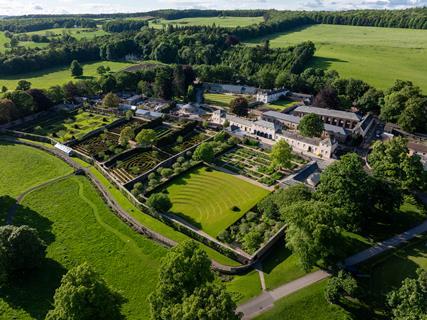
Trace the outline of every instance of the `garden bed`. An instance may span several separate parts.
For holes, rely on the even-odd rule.
[[[288,170],[277,170],[271,167],[271,160],[269,154],[264,150],[240,146],[234,149],[233,149],[219,157],[217,161],[217,164],[222,167],[237,174],[243,175],[265,185],[270,186],[276,183],[276,181],[281,179],[286,175],[291,174],[294,169],[298,167],[298,163],[292,163],[292,167]]]
[[[126,127],[129,127],[136,133],[142,129],[144,127],[143,126],[148,122],[140,119],[138,119],[134,118],[130,120],[123,123],[118,126],[115,127],[109,130],[112,132],[118,134],[120,134],[122,130]]]
[[[62,142],[64,142],[75,139],[80,139],[90,132],[113,122],[117,118],[110,116],[106,116],[83,111],[79,111],[74,113],[60,112],[50,112],[45,116],[33,121],[16,127],[14,130],[50,137]]]
[[[113,156],[119,154],[127,149],[119,145],[118,140],[119,136],[110,132],[106,131],[95,136],[83,140],[72,146],[72,148],[78,151],[87,156],[92,157],[99,161],[105,161],[109,159]]]

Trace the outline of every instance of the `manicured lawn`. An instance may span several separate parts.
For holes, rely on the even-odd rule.
[[[251,42],[256,44],[269,38],[271,47],[283,47],[310,40],[316,44],[316,53],[311,66],[337,70],[343,77],[351,77],[364,80],[378,88],[383,89],[390,87],[396,79],[410,80],[427,92],[427,30],[419,30],[332,25],[313,25],[285,33],[273,35]]]
[[[318,283],[316,283],[276,302],[272,309],[255,318],[258,320],[305,320],[309,319],[324,320],[340,320],[349,319],[349,315],[345,310],[338,306],[329,304],[324,297],[324,289],[327,283],[327,279]]]
[[[173,204],[171,211],[176,214],[215,237],[230,225],[236,221],[268,194],[268,191],[231,175],[205,167],[202,167],[172,181],[170,185],[166,189]],[[238,207],[233,211],[234,206]]]
[[[82,138],[83,136],[92,131],[108,124],[117,119],[117,118],[111,116],[107,116],[85,112],[84,111],[71,114],[59,112],[50,114],[45,118],[20,127],[17,130],[51,137],[62,142],[70,140],[74,137],[78,139]]]
[[[229,107],[231,101],[236,98],[236,96],[228,94],[204,93],[205,103],[208,104],[215,105],[219,106],[224,107]]]
[[[90,167],[90,172],[97,177],[100,181],[108,190],[110,194],[120,205],[129,214],[143,225],[177,242],[181,242],[185,240],[192,239],[187,236],[179,232],[147,214],[143,213],[135,206],[94,167]],[[237,266],[241,264],[221,254],[209,247],[201,243],[198,243],[207,253],[211,259],[213,259],[222,264],[232,266]],[[87,166],[91,166],[76,158],[73,160]]]
[[[300,265],[298,257],[285,247],[285,243],[283,241],[279,241],[272,249],[270,254],[262,261],[262,265],[267,289],[270,290],[301,277],[305,275],[306,273]],[[311,270],[314,271],[315,269]]]
[[[262,290],[259,275],[256,270],[253,270],[248,273],[244,275],[237,275],[233,276],[231,281],[226,282],[226,286],[229,292],[231,292],[234,300],[240,304],[243,303],[260,294]]]
[[[68,65],[63,67],[60,67],[22,74],[10,76],[0,76],[0,87],[5,86],[10,89],[14,89],[16,87],[18,80],[24,79],[31,82],[33,88],[48,88],[55,85],[60,85],[76,79],[72,77]],[[124,62],[102,61],[99,62],[83,64],[83,78],[90,78],[98,76],[96,70],[100,65],[109,66],[112,71],[118,71],[132,65],[132,63]]]
[[[26,190],[32,187],[49,180],[72,172],[72,168],[59,159],[35,148],[19,145],[13,145],[8,143],[0,142],[0,165],[2,169],[0,176],[0,195],[6,195],[15,197]]]
[[[0,310],[18,310],[26,316],[18,319],[27,318],[41,319],[51,306],[54,289],[59,286],[60,277],[70,268],[84,262],[88,263],[98,271],[110,285],[119,290],[128,301],[123,308],[126,319],[149,319],[149,306],[146,299],[155,287],[161,258],[165,255],[167,249],[138,234],[116,217],[106,205],[95,189],[85,177],[73,176],[27,195],[13,222],[18,225],[25,224],[37,228],[41,236],[49,244],[47,258],[39,271],[34,272],[29,276],[14,282],[13,287],[6,287],[0,301]],[[11,319],[15,312],[9,312],[5,318]]]
[[[179,26],[192,26],[190,25],[200,26],[204,25],[206,26],[210,26],[214,24],[217,26],[226,27],[235,27],[240,26],[242,27],[263,22],[263,17],[198,17],[196,18],[186,18],[174,20],[166,20],[162,19],[159,23],[150,22],[150,26],[156,28],[162,28],[164,25],[171,24]]]
[[[289,99],[285,99],[283,100],[279,100],[265,105],[265,107],[272,110],[281,112],[282,111],[286,109],[294,106],[298,104],[299,103],[298,101],[288,100]]]

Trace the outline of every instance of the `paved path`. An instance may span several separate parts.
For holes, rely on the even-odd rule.
[[[271,291],[265,291],[260,295],[242,305],[237,308],[237,312],[242,312],[244,316],[243,317],[244,320],[251,319],[260,314],[273,307],[274,302],[312,284],[313,284],[330,276],[328,273],[322,270],[318,270],[320,271],[313,272],[279,287]]]
[[[271,291],[265,291],[261,294],[248,302],[239,306],[237,310],[238,312],[242,312],[244,316],[243,319],[251,319],[260,314],[273,307],[275,301],[287,296],[321,280],[327,278],[330,274],[320,269],[319,271],[313,272],[293,281],[283,285]],[[427,220],[421,224],[401,234],[397,235],[370,248],[356,254],[344,260],[344,264],[346,267],[350,267],[370,259],[378,255],[397,247],[422,234],[427,232]]]
[[[421,224],[405,232],[395,236],[376,245],[370,248],[356,254],[344,260],[344,265],[348,267],[353,266],[369,259],[375,256],[395,248],[400,245],[426,232],[427,232],[427,220]]]

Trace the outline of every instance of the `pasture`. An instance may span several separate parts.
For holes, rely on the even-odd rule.
[[[166,20],[162,19],[157,21],[155,20],[150,21],[150,26],[156,28],[162,28],[169,24],[176,26],[211,26],[214,24],[218,26],[230,28],[238,27],[238,26],[242,27],[263,22],[263,17],[199,17],[195,18],[186,18],[174,20]]]
[[[61,277],[70,268],[84,262],[89,263],[113,287],[119,290],[128,301],[124,306],[123,311],[127,319],[149,319],[149,307],[146,299],[155,287],[160,259],[166,252],[165,248],[136,233],[114,215],[88,180],[84,177],[73,176],[27,195],[17,213],[13,224],[26,224],[36,228],[48,245],[47,258],[39,270],[32,273],[29,277],[15,281],[13,286],[4,288],[4,294],[0,300],[0,310],[4,310],[8,320],[19,314],[18,319],[42,319],[51,306],[54,291],[59,285]]]
[[[68,66],[63,66],[50,69],[11,76],[0,76],[0,87],[5,86],[10,89],[16,88],[18,81],[24,79],[32,83],[32,87],[35,88],[46,89],[55,85],[61,85],[71,81],[76,81],[77,79],[72,77]],[[83,74],[82,79],[94,78],[98,76],[96,69],[102,65],[110,68],[113,73],[132,65],[133,63],[125,62],[101,61],[99,62],[95,62],[82,64],[83,68]]]
[[[64,34],[68,34],[74,37],[79,40],[84,38],[89,39],[99,36],[101,36],[109,34],[101,29],[79,28],[52,28],[54,29],[49,29],[30,32],[24,33],[30,36],[36,34],[49,37],[50,38],[54,38],[62,36]]]
[[[51,137],[61,142],[65,142],[74,138],[80,139],[81,138],[88,133],[112,122],[117,118],[110,116],[106,116],[85,112],[78,112],[74,114],[69,114],[65,112],[59,112],[57,113],[53,113],[41,119],[39,119],[29,124],[16,128],[17,130]]]
[[[205,167],[201,167],[171,181],[170,185],[166,188],[173,205],[171,212],[182,217],[197,227],[214,237],[236,221],[268,194],[268,191],[243,180],[232,175]]]
[[[419,30],[350,26],[332,25],[313,25],[278,34],[251,41],[251,44],[259,44],[268,39],[272,48],[285,47],[305,41],[313,41],[316,45],[317,50],[310,66],[336,70],[344,77],[351,77],[364,80],[370,84],[380,89],[385,89],[391,86],[396,79],[410,80],[427,92],[427,30]]]
[[[3,142],[0,142],[0,165],[2,169],[0,176],[0,195],[7,195],[12,197],[16,197],[21,193],[32,187],[49,180],[72,172],[72,168],[70,167],[61,160],[35,148],[22,145],[15,145]]]
[[[11,41],[5,36],[4,32],[0,32],[0,53],[5,51],[5,44],[7,44]]]

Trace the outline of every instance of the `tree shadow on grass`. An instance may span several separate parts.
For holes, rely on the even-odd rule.
[[[292,255],[292,251],[287,248],[286,247],[285,242],[284,240],[280,240],[270,249],[270,253],[263,258],[262,261],[262,268],[264,273],[269,274],[279,265],[282,263]]]
[[[0,297],[13,308],[24,310],[36,319],[43,319],[48,311],[52,307],[54,291],[59,287],[61,279],[67,270],[58,262],[50,258],[46,258],[38,269],[25,274],[12,277],[4,287],[0,288]],[[13,221],[14,225],[27,225],[38,230],[40,236],[48,246],[55,241],[55,237],[52,231],[52,222],[35,211],[19,204]]]
[[[188,223],[195,227],[196,228],[200,230],[202,230],[202,224],[199,222],[198,222],[192,217],[184,213],[180,212],[170,212],[170,213],[183,219]]]
[[[343,63],[347,63],[350,61],[335,58],[327,57],[322,57],[316,56],[311,59],[311,66],[318,68],[325,69],[327,69],[331,67],[334,62]]]
[[[16,201],[14,198],[7,195],[3,195],[5,196],[0,196],[0,226],[4,225],[6,224],[6,220],[9,209],[14,205]]]

